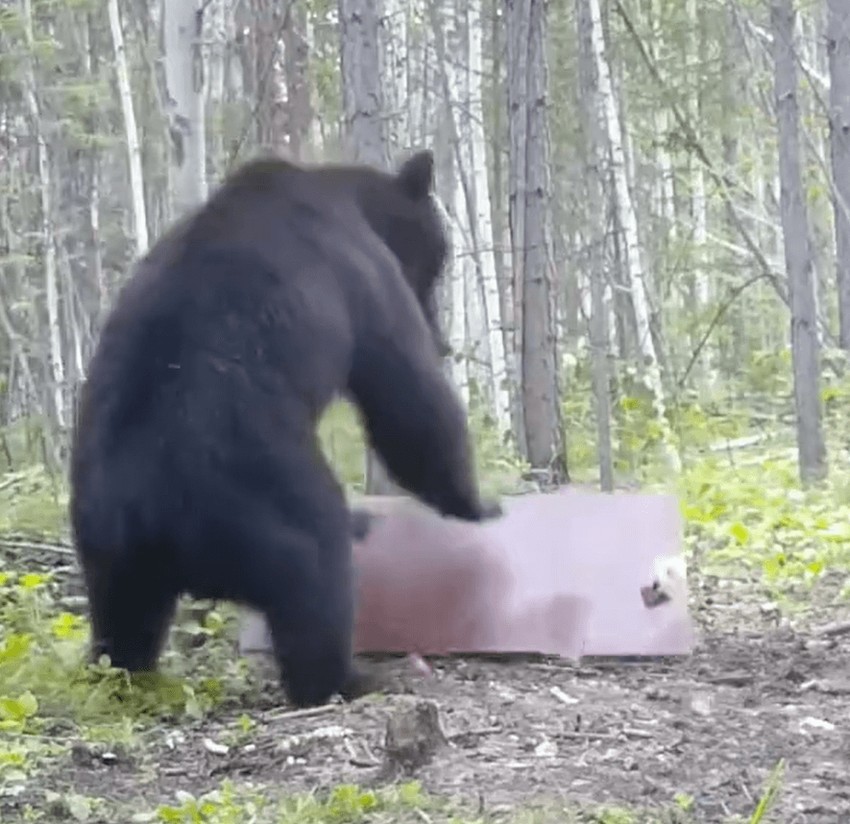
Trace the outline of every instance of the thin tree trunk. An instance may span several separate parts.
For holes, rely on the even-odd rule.
[[[118,0],[108,0],[108,13],[115,57],[115,71],[124,122],[130,181],[132,210],[134,225],[135,252],[137,257],[143,256],[147,250],[149,243],[140,145],[127,64],[123,33],[118,4]]]
[[[65,365],[62,344],[55,237],[53,228],[51,167],[41,117],[34,66],[34,42],[31,0],[22,0],[22,12],[27,54],[25,65],[24,95],[35,138],[38,170],[40,205],[40,232],[42,244],[49,340],[49,359],[52,383],[51,390],[56,422],[60,432],[65,433],[67,421],[65,401]]]
[[[587,241],[591,299],[590,314],[590,344],[591,348],[593,392],[596,409],[597,447],[601,490],[613,491],[613,465],[611,435],[611,413],[610,380],[608,364],[610,335],[606,294],[609,290],[604,267],[604,246],[607,233],[607,217],[605,209],[603,181],[608,173],[605,135],[600,118],[602,106],[593,54],[591,22],[587,2],[576,0],[579,41],[579,76],[586,157],[584,177],[588,208],[586,222],[590,231]]]
[[[691,155],[690,161],[691,209],[693,224],[693,269],[695,308],[700,315],[706,312],[711,298],[707,256],[708,227],[706,187],[704,166],[701,159]],[[689,96],[688,116],[695,130],[701,122],[701,107],[699,91],[700,78],[702,73],[701,58],[702,27],[701,0],[687,0],[687,13],[690,32],[687,39],[686,57],[689,70],[691,89]],[[704,347],[701,359],[701,377],[710,389],[717,383],[713,354],[713,342]],[[691,343],[698,343],[696,338]]]
[[[773,0],[771,7],[771,21],[774,34],[775,92],[779,139],[780,202],[791,307],[791,339],[797,426],[798,458],[801,481],[805,483],[824,478],[827,472],[827,460],[821,420],[819,346],[808,215],[803,190],[799,137],[798,89],[794,31],[795,13],[792,0]]]
[[[850,350],[850,4],[845,0],[827,0],[828,12],[827,35],[827,47],[829,58],[830,92],[829,98],[830,148],[834,192],[833,197],[836,246],[836,272],[839,318],[839,345],[846,350]]]
[[[309,78],[309,57],[310,47],[307,38],[307,20],[309,12],[306,3],[291,2],[286,10],[283,31],[286,98],[286,113],[285,120],[289,152],[293,158],[299,160],[309,153],[308,141],[313,117]]]
[[[455,273],[464,273],[466,338],[472,343],[470,367],[477,379],[485,381],[500,436],[511,432],[510,397],[508,390],[498,282],[496,272],[484,127],[481,76],[483,72],[480,0],[474,0],[467,10],[465,24],[461,22],[454,3],[446,3],[441,16],[434,1],[431,6],[435,46],[441,71],[447,118],[453,148],[457,187],[454,212],[458,225],[457,238],[465,240],[462,259],[455,262]],[[457,71],[448,55],[446,33],[452,33],[451,54],[467,52],[466,72]],[[457,315],[459,292],[452,301]],[[455,335],[461,331],[455,325]]]
[[[170,135],[172,147],[173,182],[174,188],[173,197],[176,214],[181,216],[205,200],[207,195],[205,118],[204,113],[204,69],[201,37],[203,28],[203,12],[196,0],[169,0],[165,4],[163,25],[165,50],[165,69]]]
[[[490,368],[492,378],[495,419],[501,437],[511,432],[510,395],[508,390],[506,357],[502,327],[502,317],[496,266],[491,208],[491,194],[487,169],[486,142],[484,127],[483,86],[483,41],[482,0],[469,0],[467,7],[467,32],[469,59],[467,68],[470,90],[469,104],[471,140],[469,145],[472,192],[471,224],[476,230],[477,262],[483,295],[484,311],[489,342]]]
[[[524,378],[522,371],[523,357],[523,292],[526,239],[526,172],[524,160],[528,141],[528,122],[524,103],[527,91],[529,25],[530,21],[522,6],[529,0],[509,0],[507,14],[507,89],[509,148],[508,177],[508,221],[510,260],[512,275],[512,329],[513,333],[511,375],[518,388],[514,413],[519,450],[525,457],[528,453],[522,389]]]
[[[520,334],[522,409],[525,455],[534,470],[546,470],[550,480],[557,483],[568,480],[558,385],[547,209],[550,195],[548,171],[547,73],[545,48],[546,10],[545,0],[508,0],[510,146],[512,166],[510,212],[515,281],[518,292],[515,307]]]
[[[341,40],[341,68],[345,133],[349,149],[348,154],[353,160],[382,168],[389,167],[389,153],[382,119],[384,112],[379,32],[380,11],[375,0],[339,0],[338,8]]]
[[[666,416],[665,400],[660,368],[650,328],[650,311],[640,247],[637,220],[628,184],[625,158],[622,143],[618,109],[612,86],[602,29],[599,0],[586,0],[589,11],[594,62],[598,76],[601,102],[604,110],[599,114],[605,126],[612,165],[617,216],[622,230],[623,256],[631,286],[631,294],[637,333],[637,341],[644,366],[647,387],[652,395],[656,422],[661,433],[661,441],[665,460],[671,471],[679,473],[681,463]]]

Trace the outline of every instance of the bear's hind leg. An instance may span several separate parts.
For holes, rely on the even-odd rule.
[[[268,622],[284,689],[291,703],[301,708],[326,703],[335,693],[346,694],[355,690],[360,674],[354,669],[352,644],[354,619],[354,607],[350,559],[350,535],[342,532],[331,547],[309,535],[301,533],[288,535],[285,554],[290,561],[273,576],[279,584],[265,601],[264,611]],[[309,564],[306,559],[327,559],[327,564]]]
[[[229,490],[226,504],[218,507],[216,520],[207,525],[208,532],[198,537],[198,543],[206,546],[203,573],[186,582],[188,591],[196,597],[230,600],[248,606],[264,614],[271,633],[274,653],[284,690],[291,702],[298,706],[319,705],[344,688],[351,674],[351,639],[353,628],[353,600],[351,588],[351,557],[352,523],[344,502],[300,493],[291,497],[286,508],[273,500],[273,490],[264,501],[257,496]]]
[[[134,672],[155,670],[176,606],[177,594],[164,588],[153,570],[132,566],[121,568],[114,564],[110,569],[86,570],[86,577],[91,617],[92,657],[95,661],[103,654],[109,655],[112,666]]]

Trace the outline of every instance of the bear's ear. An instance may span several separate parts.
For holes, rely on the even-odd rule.
[[[397,180],[402,189],[409,198],[416,200],[424,199],[429,196],[434,182],[434,158],[431,150],[423,150],[413,155],[404,162],[398,171]]]

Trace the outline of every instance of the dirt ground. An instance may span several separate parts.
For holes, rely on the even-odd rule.
[[[433,674],[425,677],[403,658],[381,663],[393,685],[387,695],[305,712],[289,712],[284,706],[251,714],[260,721],[248,744],[217,753],[209,742],[221,741],[239,713],[206,725],[160,730],[143,755],[106,762],[83,751],[39,783],[43,787],[155,804],[171,801],[180,788],[199,795],[227,777],[286,792],[350,782],[369,787],[388,780],[381,767],[387,719],[406,692],[435,701],[448,744],[414,775],[429,792],[460,801],[475,811],[495,812],[536,803],[605,803],[661,810],[680,793],[693,797],[692,820],[715,824],[752,813],[774,767],[783,758],[786,767],[771,821],[814,824],[850,821],[850,669],[847,628],[835,623],[844,616],[831,607],[808,613],[806,629],[788,627],[752,587],[703,582],[693,596],[700,637],[695,653],[686,660],[571,664],[557,661],[462,659],[432,660]]]

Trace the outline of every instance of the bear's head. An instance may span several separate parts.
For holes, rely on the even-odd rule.
[[[444,338],[437,318],[436,291],[449,254],[449,245],[445,222],[434,194],[434,157],[429,149],[414,154],[405,161],[394,174],[362,169],[356,189],[357,201],[366,220],[399,261],[406,280],[414,291],[431,329],[440,356],[448,355],[451,350]]]
[[[274,156],[258,158],[245,164],[230,176],[214,199],[227,204],[235,211],[244,207],[246,200],[255,201],[259,192],[276,192],[290,193],[301,186],[313,193],[319,187],[324,194],[350,199],[371,228],[399,262],[404,279],[412,289],[427,321],[439,354],[444,357],[451,351],[440,330],[436,301],[436,290],[449,255],[449,240],[442,210],[434,194],[434,159],[432,151],[424,150],[412,155],[393,172],[386,172],[364,164],[305,166]]]

